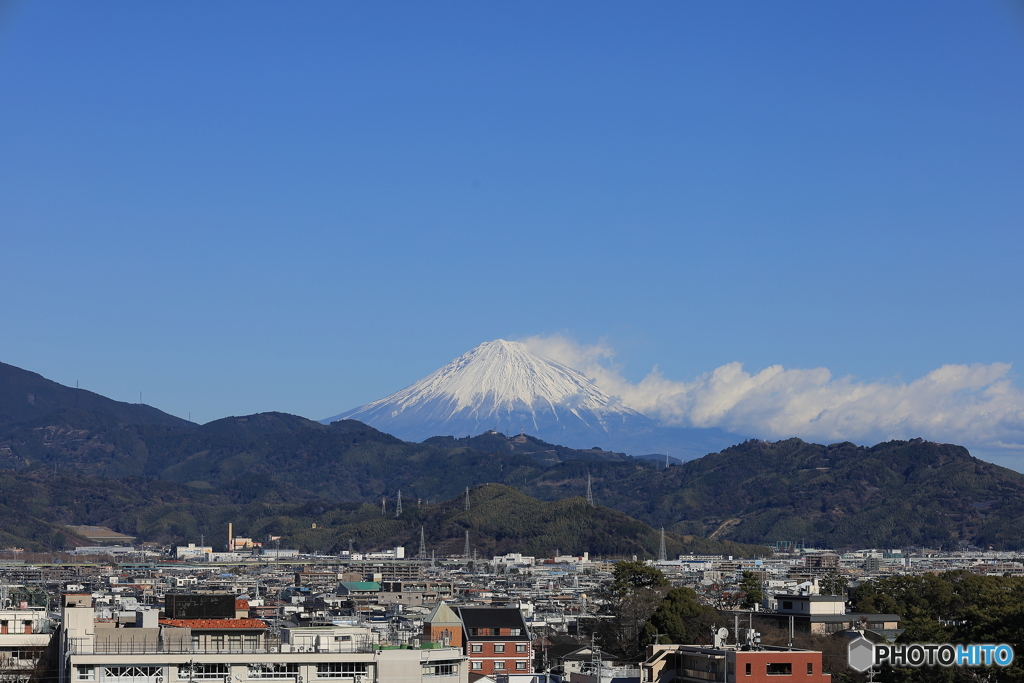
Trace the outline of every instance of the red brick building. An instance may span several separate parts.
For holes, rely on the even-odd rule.
[[[642,665],[643,683],[665,683],[672,679],[675,683],[726,680],[738,683],[776,683],[780,681],[797,680],[803,683],[830,683],[832,675],[822,672],[822,653],[818,651],[766,646],[755,649],[746,649],[734,646],[713,647],[694,645],[650,645],[648,649],[648,658]]]
[[[446,642],[453,646],[461,646],[471,662],[469,678],[471,682],[483,676],[532,672],[532,654],[531,639],[521,612],[518,608],[451,607],[442,602],[424,621],[424,638],[433,642]]]

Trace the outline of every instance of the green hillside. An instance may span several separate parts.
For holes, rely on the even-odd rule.
[[[197,426],[160,413],[147,424],[150,408],[96,399],[96,410],[64,406],[42,415],[37,404],[22,421],[0,423],[0,470],[36,478],[40,487],[48,473],[93,481],[139,481],[133,493],[177,491],[193,504],[210,505],[263,505],[378,506],[383,496],[393,500],[398,490],[427,506],[458,497],[466,488],[492,483],[507,485],[541,501],[556,501],[583,496],[590,476],[597,503],[649,525],[686,535],[747,543],[795,542],[836,548],[924,546],[954,548],[967,544],[1000,549],[1024,548],[1024,475],[975,459],[962,447],[916,440],[888,442],[865,448],[848,443],[817,445],[793,439],[772,443],[752,440],[682,465],[663,469],[657,462],[594,449],[574,450],[527,437],[489,433],[469,438],[436,437],[419,444],[406,442],[352,420],[325,425],[281,412],[232,417]],[[138,527],[166,536],[174,530],[195,535],[200,521],[187,521],[180,509],[147,506]],[[53,391],[58,398],[69,390],[30,373],[2,366],[15,386],[0,389],[0,407],[12,414],[10,396],[20,397],[27,385]]]

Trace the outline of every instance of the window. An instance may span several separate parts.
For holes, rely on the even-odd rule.
[[[94,666],[77,666],[77,670],[76,681],[94,681]]]
[[[474,670],[478,670],[482,669],[482,662],[478,661],[473,661],[471,664],[471,668]]]
[[[360,662],[334,662],[330,663],[317,664],[317,678],[352,678],[357,674],[364,674],[368,672],[368,664]]]
[[[497,653],[504,653],[505,649],[505,645],[502,643],[495,643],[494,646],[494,652]]]
[[[458,660],[437,660],[439,661],[423,662],[422,671],[423,676],[452,676],[458,674]]]
[[[792,664],[787,662],[788,663],[771,663],[767,664],[767,675],[792,675]]]
[[[516,670],[523,671],[527,669],[527,662],[523,661],[517,661],[516,664]]]
[[[259,642],[259,637],[256,635],[244,635],[245,643],[245,649],[250,650],[254,650],[258,648]]]
[[[793,608],[793,602],[791,601],[783,601],[782,606],[783,609],[788,610],[792,610]]]
[[[807,665],[807,669],[806,674],[809,675],[813,675],[813,663],[808,662]]]
[[[264,679],[293,678],[298,675],[299,671],[298,664],[272,664],[259,663],[248,665],[248,679]]]
[[[481,653],[482,651],[482,644],[476,643],[472,644],[471,645],[471,652],[474,653]]]
[[[514,636],[518,636],[522,635],[522,630],[518,628],[514,628],[510,630],[510,635]]]
[[[225,639],[224,635],[211,635],[210,638],[210,645],[215,649],[223,649],[225,644]]]
[[[516,652],[519,653],[525,653],[527,650],[527,645],[524,643],[518,643],[520,644],[516,644]]]
[[[236,651],[241,649],[242,637],[240,634],[233,634],[228,637],[229,648]]]
[[[752,674],[752,666],[749,662],[745,664],[745,675],[747,676],[751,676]]]
[[[495,661],[494,664],[494,669],[497,670],[501,670],[505,669],[505,663],[502,661]]]
[[[178,678],[184,680],[222,679],[229,674],[229,666],[226,664],[211,664],[195,663],[191,668],[187,665],[179,666],[179,671]]]
[[[120,683],[142,683],[157,682],[162,683],[163,679],[163,669],[159,666],[104,666],[102,675],[104,681],[116,681]]]

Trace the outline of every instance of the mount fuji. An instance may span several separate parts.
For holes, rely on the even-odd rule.
[[[524,432],[553,443],[576,448],[600,447],[635,454],[665,453],[689,459],[736,444],[745,438],[716,429],[667,428],[603,392],[583,374],[554,360],[533,354],[522,343],[497,340],[483,343],[406,388],[381,399],[321,421],[327,423],[341,419],[355,419],[406,440],[421,441],[432,436],[477,434],[489,430],[512,434]]]

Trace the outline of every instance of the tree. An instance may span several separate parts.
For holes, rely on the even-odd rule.
[[[717,615],[716,610],[698,602],[696,592],[689,588],[684,587],[670,590],[644,626],[641,635],[641,645],[653,643],[666,643],[683,644],[696,642],[702,632],[707,630],[706,625],[711,624]]]
[[[743,571],[740,583],[740,588],[745,595],[740,606],[744,609],[751,609],[760,604],[764,596],[762,588],[763,585],[761,580],[755,573],[748,571]]]
[[[640,653],[640,631],[661,603],[668,590],[669,582],[659,569],[641,562],[617,562],[614,569],[614,582],[607,593],[607,597],[613,618],[601,620],[598,629],[605,649],[620,658],[628,659],[637,657]]]
[[[670,585],[663,572],[655,567],[639,562],[624,561],[616,563],[614,570],[614,582],[612,588],[613,592],[622,596],[642,590],[666,587]]]
[[[846,577],[834,571],[830,571],[819,582],[820,591],[824,594],[829,595],[842,595],[845,591],[848,581]]]

